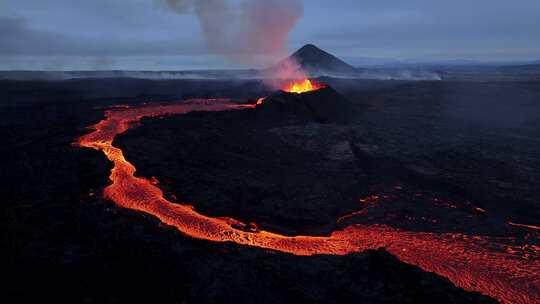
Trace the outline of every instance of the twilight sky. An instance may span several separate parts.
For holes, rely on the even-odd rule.
[[[444,60],[465,59],[491,61],[540,59],[540,0],[454,0],[450,1],[424,0],[393,1],[389,0],[303,0],[304,6],[303,13],[286,40],[286,50],[291,51],[307,43],[313,43],[341,57],[369,57],[393,59]],[[165,5],[165,0],[94,0],[90,1],[72,0],[0,0],[0,69],[25,68],[47,69],[58,65],[62,68],[74,67],[119,68],[128,67],[146,69],[159,68],[164,65],[174,68],[217,68],[265,65],[270,60],[265,57],[246,63],[221,56],[209,49],[199,22],[194,13],[179,14]],[[252,1],[257,0],[222,0],[228,2]],[[177,0],[183,2],[199,0]]]

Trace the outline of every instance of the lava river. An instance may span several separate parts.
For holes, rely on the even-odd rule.
[[[142,117],[182,114],[194,111],[211,111],[238,110],[255,107],[255,105],[240,105],[224,100],[191,100],[181,103],[166,105],[151,105],[117,108],[106,111],[104,120],[91,127],[94,131],[77,139],[76,145],[102,151],[114,165],[110,176],[111,184],[104,189],[104,196],[114,202],[119,206],[147,213],[157,217],[164,223],[173,226],[190,237],[218,242],[231,242],[303,256],[319,254],[342,255],[383,247],[403,261],[448,278],[456,285],[470,291],[477,291],[506,303],[540,303],[540,255],[537,247],[526,249],[508,245],[487,236],[475,236],[451,233],[442,234],[423,232],[412,232],[395,229],[382,225],[365,226],[355,225],[334,232],[328,236],[286,236],[266,231],[246,231],[232,226],[233,219],[209,217],[199,213],[191,206],[169,201],[163,197],[162,191],[148,179],[134,176],[136,169],[124,156],[122,150],[112,145],[114,138],[137,124]]]

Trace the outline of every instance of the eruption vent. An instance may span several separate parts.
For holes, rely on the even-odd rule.
[[[298,81],[294,81],[286,85],[284,89],[283,89],[285,92],[301,94],[304,93],[321,89],[326,87],[326,85],[319,83],[314,82],[308,79]]]
[[[319,90],[327,87],[325,84],[312,81],[308,79],[301,80],[294,80],[286,84],[281,86],[281,90],[288,93],[301,94]],[[264,98],[260,98],[256,101],[256,105],[262,105],[265,101],[267,97],[262,97]]]

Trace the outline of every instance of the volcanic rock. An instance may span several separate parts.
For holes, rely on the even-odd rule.
[[[312,77],[318,76],[347,75],[356,74],[358,70],[335,56],[323,50],[312,44],[307,44],[294,53],[286,59],[269,68],[267,72],[279,74],[279,71],[290,69],[292,65],[296,66],[297,70],[306,73]]]
[[[320,123],[344,123],[352,120],[356,111],[352,103],[339,93],[328,86],[321,89],[300,94],[282,91],[278,91],[266,98],[263,103],[257,107],[257,112],[262,114],[259,119],[266,120],[278,121],[289,120],[295,120]]]

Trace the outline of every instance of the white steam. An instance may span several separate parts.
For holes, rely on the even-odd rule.
[[[159,0],[170,9],[179,14],[194,14],[198,17],[208,48],[213,52],[243,63],[253,63],[258,55],[276,58],[286,53],[286,44],[288,35],[303,14],[303,0]]]

